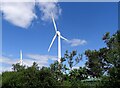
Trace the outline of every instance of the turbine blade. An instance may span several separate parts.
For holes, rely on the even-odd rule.
[[[57,29],[56,24],[52,13],[52,19],[55,31],[57,32]]]
[[[60,36],[62,39],[68,41],[68,39],[64,38],[66,37]]]
[[[57,35],[56,33],[55,36],[54,36],[50,45],[48,49],[48,53],[49,52],[52,45]]]

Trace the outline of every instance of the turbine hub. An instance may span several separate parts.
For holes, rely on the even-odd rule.
[[[59,31],[55,32],[58,34],[56,35],[60,35],[60,32]]]

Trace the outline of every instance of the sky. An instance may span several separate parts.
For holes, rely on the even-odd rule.
[[[116,2],[66,2],[44,3],[32,3],[24,2],[22,3],[6,3],[2,5],[2,8],[0,12],[2,13],[2,60],[0,56],[0,63],[2,63],[2,69],[0,72],[8,70],[11,70],[12,64],[19,62],[20,54],[20,50],[22,50],[23,54],[23,64],[30,66],[31,66],[34,61],[37,62],[40,67],[44,66],[48,66],[56,60],[57,60],[57,39],[55,39],[55,41],[52,46],[50,52],[48,52],[48,48],[50,44],[55,33],[54,27],[50,15],[51,17],[50,12],[53,12],[57,26],[58,30],[62,33],[60,34],[69,40],[70,41],[65,41],[61,39],[62,53],[62,57],[63,57],[66,50],[70,52],[73,50],[77,50],[78,53],[83,54],[84,54],[85,50],[89,49],[94,50],[94,49],[98,50],[100,48],[105,47],[105,44],[101,37],[107,32],[111,32],[111,36],[114,33],[118,30],[118,3]],[[83,66],[86,60],[86,57],[82,58],[84,59],[75,67]]]

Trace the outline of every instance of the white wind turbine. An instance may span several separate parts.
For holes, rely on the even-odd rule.
[[[50,16],[52,16],[52,20],[54,27],[56,33],[55,34],[50,45],[48,49],[48,53],[49,52],[52,45],[56,37],[58,37],[58,62],[60,65],[61,61],[61,38],[67,41],[69,41],[67,39],[62,36],[61,35],[60,31],[57,30],[59,29],[57,29],[55,21],[53,15]]]
[[[19,62],[21,66],[23,65],[23,61],[22,54],[22,50],[20,50],[20,61]]]

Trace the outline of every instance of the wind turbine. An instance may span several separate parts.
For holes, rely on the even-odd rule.
[[[55,34],[50,45],[48,49],[48,53],[49,52],[54,41],[57,36],[58,38],[58,62],[60,65],[61,61],[61,38],[64,40],[68,41],[65,37],[61,36],[61,35],[60,31],[58,31],[54,18],[53,14],[51,14],[52,20],[54,27],[56,33]]]
[[[20,62],[19,60],[21,67],[23,64],[22,54],[22,50],[20,50]]]

